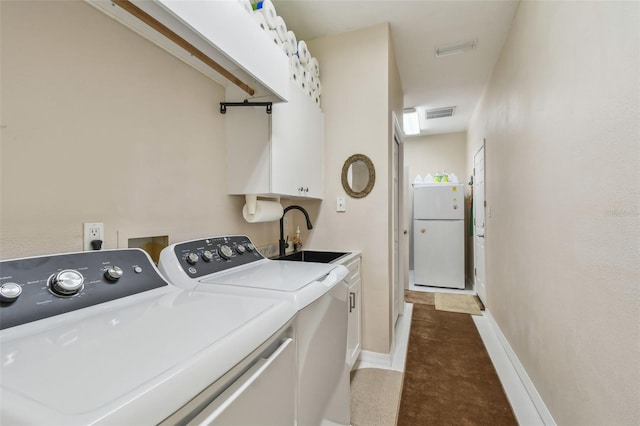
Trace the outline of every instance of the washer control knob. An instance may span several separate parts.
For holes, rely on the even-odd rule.
[[[83,289],[84,281],[84,277],[79,271],[71,269],[66,269],[54,274],[49,278],[48,287],[53,294],[61,296],[73,296],[79,293]]]
[[[255,247],[252,243],[248,243],[247,245],[246,243],[246,247],[247,251],[252,252],[254,251]]]
[[[7,282],[0,286],[0,302],[9,303],[13,302],[21,295],[22,291],[22,287],[15,283],[11,282]]]
[[[246,250],[245,246],[243,245],[237,245],[236,248],[237,253],[240,254],[244,254]]]
[[[208,262],[212,261],[214,257],[212,252],[209,250],[205,250],[202,254],[202,258],[207,262]]]
[[[109,281],[115,282],[116,281],[121,278],[123,274],[123,270],[120,267],[116,266],[110,266],[104,273],[105,278]]]
[[[193,253],[189,253],[186,258],[186,260],[189,264],[193,264],[192,265],[197,263],[199,259],[199,257],[197,254]]]
[[[221,257],[225,259],[230,259],[233,253],[232,249],[228,246],[227,245],[223,245],[219,247],[219,252]]]

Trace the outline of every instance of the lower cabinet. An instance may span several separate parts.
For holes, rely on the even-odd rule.
[[[349,296],[348,305],[349,309],[348,324],[347,349],[347,358],[349,366],[352,369],[360,354],[361,350],[361,288],[362,284],[360,271],[361,259],[359,254],[355,259],[352,259],[344,264],[349,270],[347,278]]]

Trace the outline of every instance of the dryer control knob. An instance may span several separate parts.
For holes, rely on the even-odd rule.
[[[22,287],[15,283],[11,282],[7,282],[0,286],[0,301],[5,303],[9,303],[13,302],[21,295],[22,291]]]
[[[84,283],[84,277],[79,271],[71,269],[66,269],[54,274],[49,278],[48,283],[49,290],[55,295],[68,297],[76,295],[83,289]]]
[[[233,252],[231,248],[230,247],[226,245],[223,245],[219,247],[219,253],[222,258],[226,259],[230,259],[232,255]]]
[[[246,246],[247,251],[252,252],[254,251],[255,247],[252,243],[247,243]]]
[[[246,250],[245,246],[243,245],[237,245],[236,248],[237,253],[240,254],[244,254]]]
[[[205,250],[202,254],[202,258],[207,262],[208,262],[212,261],[214,257],[212,252],[209,250]]]
[[[123,274],[123,270],[120,267],[116,266],[110,266],[104,273],[105,278],[110,281],[114,282],[121,278]]]
[[[186,258],[186,260],[189,264],[193,264],[192,265],[197,263],[199,259],[198,255],[194,253],[189,253]]]

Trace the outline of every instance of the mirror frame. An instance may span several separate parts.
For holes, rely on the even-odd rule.
[[[346,160],[343,166],[341,179],[343,188],[348,195],[353,198],[362,198],[368,195],[373,189],[375,182],[375,169],[371,160],[368,156],[361,154],[354,154]],[[361,192],[356,192],[349,186],[348,177],[348,171],[350,166],[357,161],[363,161],[367,167],[369,175],[369,180],[365,188]]]

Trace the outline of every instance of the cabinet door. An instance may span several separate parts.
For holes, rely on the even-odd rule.
[[[347,356],[350,369],[351,367],[352,369],[360,353],[361,347],[361,281],[359,277],[349,286],[349,314],[348,331]]]
[[[273,108],[271,141],[272,145],[272,192],[285,195],[318,198],[322,198],[324,177],[323,176],[323,129],[322,112],[312,100],[300,89],[296,87],[290,87],[290,102],[274,104]]]
[[[304,183],[305,188],[308,188],[308,192],[305,192],[305,196],[313,198],[322,199],[324,195],[324,157],[323,116],[321,110],[312,101],[309,107],[310,111],[309,114],[312,119],[309,125],[310,138],[305,149],[307,159],[304,174],[305,178]]]

